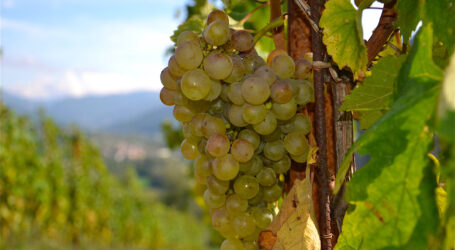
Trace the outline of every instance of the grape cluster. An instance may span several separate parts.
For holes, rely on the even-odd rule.
[[[175,53],[170,59],[168,65],[161,73],[161,81],[164,86],[160,94],[162,102],[167,105],[174,105],[173,116],[182,123],[185,138],[181,145],[181,152],[186,159],[194,161],[194,174],[197,181],[206,187],[203,197],[211,212],[212,223],[215,229],[227,239],[222,244],[220,249],[258,249],[257,240],[259,233],[271,223],[274,215],[274,206],[282,194],[283,178],[279,176],[286,173],[291,165],[291,160],[298,162],[306,162],[309,146],[306,136],[311,130],[312,123],[308,116],[297,112],[299,108],[314,100],[313,85],[309,79],[311,75],[312,63],[304,58],[295,62],[286,53],[276,53],[268,66],[263,59],[255,53],[253,38],[247,31],[230,29],[228,16],[223,11],[215,10],[207,17],[207,25],[201,36],[191,31],[184,31],[178,36]]]

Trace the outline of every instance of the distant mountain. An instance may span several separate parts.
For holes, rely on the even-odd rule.
[[[159,131],[159,125],[164,117],[172,115],[169,108],[165,108],[160,101],[158,92],[141,92],[122,94],[99,96],[90,96],[78,98],[67,98],[53,102],[39,102],[16,96],[3,92],[2,99],[5,104],[20,113],[31,114],[35,113],[41,106],[45,109],[47,114],[62,125],[76,124],[82,128],[88,130],[112,130],[116,132],[135,132],[133,128],[129,128],[125,126],[132,126],[141,131],[147,131],[154,130],[154,132]]]

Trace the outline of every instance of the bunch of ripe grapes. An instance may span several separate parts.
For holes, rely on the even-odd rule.
[[[314,100],[313,84],[310,80],[312,64],[309,60],[301,59],[295,62],[286,53],[275,53],[272,59],[269,55],[269,65],[255,52],[253,37],[247,31],[230,29],[228,16],[223,12],[215,9],[208,17],[205,29],[200,36],[191,31],[184,31],[178,36],[175,53],[170,59],[168,65],[161,73],[161,81],[164,86],[159,94],[164,105],[174,105],[173,116],[182,123],[183,133],[185,138],[181,145],[181,152],[186,159],[194,161],[194,173],[196,180],[206,188],[203,197],[210,211],[213,226],[226,240],[221,244],[221,249],[258,249],[257,241],[260,231],[268,227],[273,219],[276,203],[282,194],[284,175],[290,168],[292,160],[296,162],[305,162],[310,148],[306,136],[311,131],[312,123],[308,116],[297,112],[301,107]]]

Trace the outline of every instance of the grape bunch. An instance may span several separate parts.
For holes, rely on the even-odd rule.
[[[221,249],[258,249],[257,241],[259,233],[270,224],[274,216],[276,201],[282,196],[283,176],[289,169],[292,161],[305,163],[310,148],[306,135],[311,131],[312,123],[308,116],[297,112],[301,107],[314,100],[313,84],[310,80],[312,64],[308,59],[300,59],[295,62],[286,53],[275,53],[268,66],[263,59],[255,53],[253,37],[244,30],[230,29],[228,16],[220,10],[215,10],[208,15],[206,27],[200,36],[191,31],[184,31],[178,36],[175,53],[170,59],[168,65],[161,73],[161,81],[163,85],[160,95],[161,101],[166,105],[174,105],[173,114],[176,120],[181,122],[185,139],[181,145],[181,152],[186,159],[194,161],[194,174],[198,183],[206,188],[203,197],[210,210],[213,226],[226,240],[221,244]]]

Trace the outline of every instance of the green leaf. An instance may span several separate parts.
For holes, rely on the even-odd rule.
[[[171,37],[171,39],[175,44],[177,41],[177,39],[180,34],[181,33],[185,31],[193,31],[198,34],[202,33],[203,27],[203,23],[201,19],[199,17],[193,16],[178,26],[177,31],[176,29]]]
[[[368,62],[367,57],[366,47],[363,40],[363,34],[361,24],[361,10],[358,12],[353,6],[349,0],[332,0],[327,2],[319,24],[323,29],[323,41],[327,48],[328,53],[332,56],[334,61],[342,68],[346,66],[350,67],[356,79],[359,71],[366,71],[366,66]]]
[[[360,113],[360,117],[361,129],[365,129],[369,127],[389,109],[393,101],[393,92],[397,77],[402,64],[404,62],[405,56],[397,57],[389,56],[380,60],[373,68],[371,76],[367,77],[364,81],[355,88],[350,95],[347,95],[343,104],[340,108],[340,110],[349,111],[356,111]]]
[[[442,71],[436,67],[432,60],[432,26],[424,26],[419,34],[411,52],[399,73],[398,94],[395,101],[390,110],[362,135],[349,152],[337,176],[335,191],[340,187],[340,179],[344,177],[351,154],[357,149],[360,154],[368,154],[372,157],[369,162],[355,173],[351,181],[347,183],[346,196],[347,201],[354,205],[354,209],[345,216],[343,227],[336,249],[352,249],[411,248],[426,249],[430,235],[435,233],[438,219],[438,215],[434,198],[434,190],[436,179],[428,175],[429,158],[425,155],[431,150],[433,138],[427,124],[434,117],[432,114],[436,106],[442,78]],[[423,230],[419,230],[425,221],[430,223]],[[418,246],[410,240],[419,240]],[[364,231],[358,227],[369,228]]]
[[[399,0],[396,6],[398,13],[397,23],[403,36],[405,42],[407,43],[412,33],[416,28],[419,21],[421,17],[421,7],[424,4],[424,0]]]

